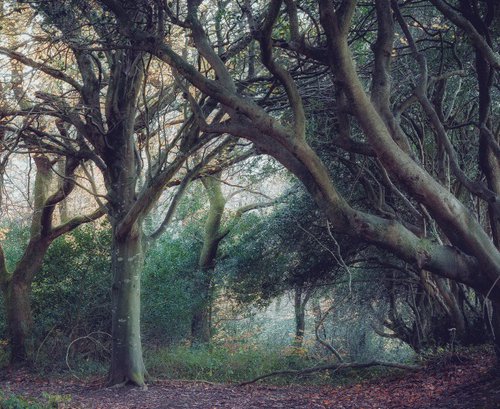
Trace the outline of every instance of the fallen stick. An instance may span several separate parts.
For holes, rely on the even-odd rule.
[[[327,370],[338,370],[348,368],[364,368],[376,366],[380,366],[391,367],[401,369],[412,370],[421,369],[420,366],[378,361],[374,360],[366,363],[344,363],[330,364],[297,370],[289,370],[277,371],[262,375],[251,380],[240,383],[238,386],[243,386],[254,383],[262,379],[274,376],[285,375],[299,375],[312,373]]]

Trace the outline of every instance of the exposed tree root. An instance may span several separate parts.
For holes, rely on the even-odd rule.
[[[128,378],[125,378],[125,380],[119,383],[113,383],[111,380],[108,387],[110,389],[117,389],[125,387],[130,385],[131,386],[135,386],[139,388],[143,391],[147,391],[148,389],[147,385],[145,383],[139,384],[139,383]]]
[[[312,373],[327,370],[338,370],[348,368],[366,368],[376,366],[382,366],[410,370],[422,369],[420,366],[378,361],[374,360],[366,363],[341,363],[324,365],[298,370],[290,370],[276,371],[266,374],[260,376],[251,380],[240,383],[238,386],[243,386],[254,383],[262,379],[274,376],[287,375],[299,375]]]
[[[128,383],[129,382],[128,379],[125,379],[123,382],[114,384],[109,384],[108,388],[113,389],[117,389],[125,387]]]

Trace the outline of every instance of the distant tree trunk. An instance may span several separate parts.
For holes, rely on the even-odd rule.
[[[223,237],[221,233],[221,222],[225,207],[226,202],[221,189],[220,174],[216,174],[214,177],[206,177],[201,179],[208,195],[210,205],[208,215],[205,226],[205,231],[203,244],[198,263],[200,271],[200,276],[196,278],[195,288],[197,301],[194,305],[191,326],[191,338],[192,344],[205,344],[210,342],[211,336],[211,305],[213,297],[213,277],[218,248],[219,244]]]
[[[192,345],[199,345],[208,344],[211,339],[211,328],[210,323],[211,319],[210,315],[210,289],[208,292],[203,294],[197,294],[201,299],[198,304],[194,309],[191,322],[191,341]],[[202,290],[206,290],[211,285],[206,284]]]
[[[446,312],[450,322],[449,328],[455,328],[457,340],[465,340],[466,336],[466,322],[464,314],[460,306],[457,294],[452,288],[453,284],[448,280],[438,277],[434,277],[441,296],[447,308]]]
[[[6,313],[6,321],[9,337],[9,342],[11,349],[10,361],[12,365],[20,365],[29,361],[33,351],[32,336],[33,322],[30,299],[32,282],[35,276],[40,269],[50,241],[42,236],[42,214],[52,179],[49,160],[43,156],[35,157],[36,171],[34,190],[34,197],[32,221],[31,225],[30,240],[24,253],[11,274],[4,270],[5,277],[3,286],[4,302]]]
[[[311,289],[304,290],[303,285],[295,286],[294,293],[294,302],[295,324],[295,334],[293,344],[295,347],[300,348],[303,346],[303,342],[305,331],[305,327],[306,323],[305,318],[306,307],[312,293]]]
[[[302,302],[301,296],[302,290],[301,288],[295,288],[294,300],[295,322],[295,329],[294,346],[301,348],[303,345],[303,340],[305,329],[305,306]]]
[[[338,362],[343,362],[342,356],[332,344],[327,341],[326,332],[324,325],[324,322],[329,313],[333,309],[333,305],[329,308],[323,313],[321,307],[319,300],[316,299],[313,306],[314,321],[315,327],[315,335],[317,342],[327,349],[331,353],[340,361]],[[320,334],[321,330],[323,334],[323,338]]]
[[[496,370],[500,375],[500,304],[492,301],[491,327],[493,342],[495,352],[497,360]]]

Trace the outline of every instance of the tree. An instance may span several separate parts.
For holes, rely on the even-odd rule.
[[[301,347],[305,331],[306,321],[306,310],[310,301],[330,287],[340,278],[351,273],[348,266],[355,255],[363,250],[361,245],[351,240],[346,236],[333,236],[328,229],[325,219],[317,213],[317,208],[300,186],[295,186],[286,193],[272,213],[253,222],[249,228],[236,239],[223,266],[229,276],[229,288],[241,303],[256,303],[265,305],[278,296],[289,294],[293,297],[295,327],[294,346]]]
[[[11,350],[11,363],[16,364],[22,363],[29,359],[31,334],[33,323],[30,300],[31,285],[36,274],[40,271],[44,257],[51,243],[57,238],[82,224],[95,220],[105,214],[102,208],[86,216],[79,216],[54,226],[54,213],[57,204],[66,199],[75,186],[73,178],[77,163],[70,161],[66,165],[65,180],[57,191],[50,193],[51,181],[53,174],[51,160],[45,156],[36,156],[34,160],[36,168],[36,174],[34,186],[34,201],[29,240],[20,259],[12,271],[7,268],[3,251],[0,245],[0,283],[2,288]]]
[[[273,201],[263,201],[250,203],[230,212],[225,209],[227,200],[222,191],[223,182],[221,178],[223,174],[219,173],[208,177],[200,178],[208,197],[209,205],[206,221],[202,247],[200,251],[198,263],[199,275],[195,278],[196,302],[194,307],[191,328],[192,342],[196,344],[209,342],[211,337],[211,315],[214,287],[214,277],[220,244],[231,232],[243,215],[250,211],[271,206]],[[227,220],[223,223],[224,215]]]
[[[415,271],[409,266],[400,266],[396,259],[391,261],[395,268],[386,268],[381,273],[376,297],[383,302],[379,302],[375,309],[375,315],[378,319],[374,326],[375,331],[381,336],[399,339],[406,343],[418,353],[430,348],[443,347],[450,344],[470,345],[484,342],[487,338],[487,327],[486,316],[483,311],[485,299],[473,290],[453,281],[447,282],[439,276],[434,276],[428,272]]]
[[[213,276],[219,243],[224,237],[221,233],[221,224],[226,202],[221,189],[221,182],[216,179],[220,177],[220,173],[215,175],[215,178],[207,177],[201,179],[209,200],[209,207],[206,221],[202,247],[200,251],[198,263],[199,273],[195,278],[195,282],[194,286],[196,295],[196,300],[191,321],[191,333],[192,343],[196,344],[209,342],[211,337],[211,303],[213,288]]]
[[[290,124],[283,123],[259,105],[259,95],[250,100],[236,83],[239,74],[231,69],[230,58],[218,54],[207,25],[200,17],[200,1],[188,1],[185,7],[179,2],[174,9],[157,4],[150,15],[162,28],[166,23],[181,26],[191,33],[196,50],[215,72],[215,78],[205,76],[172,48],[155,29],[148,29],[139,24],[130,24],[132,13],[143,9],[140,4],[103,0],[98,3],[112,11],[120,29],[132,42],[135,48],[149,51],[177,70],[190,83],[222,105],[228,117],[222,124],[212,125],[201,119],[199,123],[205,131],[226,132],[253,141],[260,150],[276,158],[303,182],[334,228],[391,251],[399,257],[423,269],[468,285],[493,301],[496,311],[499,300],[500,254],[489,232],[494,231],[498,217],[496,180],[499,150],[494,131],[494,114],[498,108],[492,101],[492,79],[497,75],[499,55],[494,51],[496,6],[491,0],[485,10],[463,1],[454,9],[439,1],[432,1],[426,16],[415,24],[421,26],[417,43],[397,2],[378,0],[374,8],[351,1],[334,2],[319,0],[319,10],[309,3],[300,9],[297,2],[274,0],[262,14],[260,4],[246,2],[242,10],[247,17],[250,33],[260,44],[260,59],[275,83],[286,91]],[[419,207],[417,225],[386,215],[379,215],[354,208],[336,187],[335,180],[307,142],[303,99],[291,70],[295,55],[329,69],[335,80],[332,86],[339,101],[345,100],[343,113],[360,129],[363,140],[343,139],[331,136],[331,144],[337,142],[352,151],[360,145],[376,156],[382,169],[399,192],[403,190],[406,203]],[[446,123],[440,118],[436,102],[429,98],[437,80],[450,77],[461,59],[451,59],[444,72],[438,65],[430,66],[422,49],[430,28],[442,34],[455,35],[455,40],[433,51],[452,54],[454,41],[459,41],[463,54],[476,56],[476,64],[460,67],[475,77],[478,91],[471,96],[478,101],[470,128],[460,136],[471,141],[473,136],[479,141],[478,158],[487,158],[483,172],[488,182],[474,181],[462,172],[451,136],[465,125],[458,123]],[[482,224],[457,194],[444,185],[415,155],[415,130],[402,121],[402,114],[416,106],[423,115],[437,146],[443,148],[453,180],[490,210],[487,223]],[[412,57],[417,81],[399,94],[391,78],[399,63],[410,63]],[[371,72],[363,72],[369,79],[369,83],[362,78],[355,62],[362,57],[368,59]],[[287,20],[289,41],[281,37],[278,29]],[[440,240],[424,228],[428,221],[436,226]],[[361,24],[374,24],[376,36],[363,31]],[[359,41],[366,41],[373,46],[373,53],[361,46]],[[248,43],[244,35],[235,41],[239,45]],[[397,37],[404,46],[394,52]],[[432,27],[432,19],[442,22],[444,26]],[[401,104],[393,105],[394,98],[400,98]],[[496,312],[492,323],[499,323]],[[460,30],[466,34],[457,37]]]
[[[6,172],[11,172],[8,161],[20,161],[12,155],[18,151],[33,154],[33,162],[35,169],[35,177],[32,194],[33,198],[32,211],[29,217],[31,221],[30,236],[19,259],[13,268],[9,269],[6,264],[4,252],[0,243],[0,286],[3,292],[10,346],[12,364],[21,364],[32,358],[31,337],[33,322],[30,300],[31,286],[35,277],[40,271],[44,257],[49,247],[54,240],[83,224],[94,221],[104,215],[104,209],[100,207],[87,215],[82,215],[58,221],[55,213],[56,207],[66,202],[77,186],[76,173],[80,166],[80,160],[76,158],[65,159],[61,156],[46,154],[37,146],[29,148],[21,142],[21,135],[25,134],[29,138],[46,127],[46,123],[33,124],[31,119],[16,123],[7,119],[1,126],[0,151],[1,156],[0,165],[0,205],[4,189],[3,182]],[[11,63],[11,89],[4,88],[1,97],[3,110],[7,112],[12,105],[26,111],[34,109],[26,95],[27,91],[19,62],[14,59]],[[61,136],[65,134],[66,128],[62,122],[57,122],[55,127]],[[55,164],[59,164],[60,174],[55,169]],[[55,178],[57,183],[55,190],[53,185]],[[0,8],[3,12],[3,1]],[[7,24],[10,19],[4,18]],[[31,191],[26,194],[30,197]]]
[[[181,94],[190,99],[181,80],[164,80],[154,60],[143,51],[128,47],[115,49],[113,41],[127,41],[108,22],[109,16],[102,12],[94,13],[87,3],[31,2],[31,6],[45,18],[43,28],[50,34],[58,33],[63,48],[69,57],[68,63],[78,80],[56,67],[59,60],[51,63],[29,58],[13,47],[0,49],[1,53],[14,60],[41,71],[50,79],[60,82],[59,93],[50,93],[43,90],[35,93],[38,103],[34,109],[4,112],[4,117],[24,116],[31,117],[55,117],[66,124],[68,131],[63,135],[31,130],[37,138],[23,140],[33,146],[43,145],[44,151],[61,153],[71,158],[92,160],[103,176],[105,192],[94,192],[103,199],[112,228],[112,260],[111,267],[113,276],[112,319],[113,348],[110,376],[110,384],[132,383],[144,387],[145,368],[143,363],[140,333],[140,275],[143,265],[143,220],[168,184],[177,185],[181,195],[187,184],[209,164],[218,169],[248,156],[238,148],[215,163],[210,163],[222,150],[228,142],[234,143],[234,138],[214,141],[215,134],[202,132],[194,119],[176,101]],[[174,198],[166,217],[152,237],[163,231],[178,203]],[[201,111],[205,116],[213,113],[215,106],[210,100],[201,100]],[[164,120],[168,114],[182,117],[165,126]],[[222,115],[216,112],[214,121],[220,120]],[[147,18],[147,14],[142,13],[140,19]],[[203,152],[193,157],[204,146]]]
[[[497,5],[490,0],[484,8],[474,1],[453,2],[453,8],[438,0],[426,3],[425,14],[418,5],[379,0],[372,6],[350,0],[309,2],[273,0],[267,4],[245,1],[240,9],[238,4],[226,7],[228,17],[215,20],[212,12],[202,13],[210,2],[196,0],[164,2],[102,0],[85,5],[76,0],[71,3],[79,19],[63,18],[68,26],[79,27],[79,20],[91,23],[94,28],[108,28],[107,41],[101,41],[101,50],[116,49],[110,60],[127,72],[113,70],[110,85],[122,75],[120,84],[128,90],[108,95],[127,99],[130,105],[137,87],[136,77],[130,74],[138,65],[135,61],[147,51],[174,69],[177,77],[193,86],[182,85],[193,113],[193,126],[205,133],[234,135],[252,141],[260,151],[274,157],[302,181],[335,230],[386,249],[420,269],[466,284],[493,301],[496,311],[500,298],[500,254],[495,244],[498,218],[498,145],[495,132],[498,104],[493,103],[498,91],[493,82],[499,70],[499,55],[494,51],[497,37]],[[354,203],[338,189],[338,182],[308,142],[308,120],[305,109],[315,87],[303,88],[308,76],[335,94],[335,126],[323,130],[326,141],[355,162],[361,156],[375,157],[381,189],[377,196],[382,203],[389,191],[407,211],[372,211]],[[112,152],[122,150],[132,158],[130,139],[120,140],[126,122],[119,121],[136,116],[119,117],[127,108],[126,104],[117,113],[110,107],[110,133],[117,142],[108,150],[94,140],[94,149],[108,152],[102,158],[109,169],[122,169]],[[436,92],[450,90],[455,77],[465,74],[474,78],[474,87],[457,92],[460,98],[468,96],[476,102],[464,114],[455,102],[454,93]],[[122,200],[131,212],[122,225],[114,215],[118,232],[129,233],[147,201],[134,200],[130,188]],[[29,2],[53,17],[66,13],[71,17],[68,3],[54,0],[49,2]],[[462,146],[474,146],[476,168],[463,172],[460,165],[465,161],[457,153]],[[191,47],[190,52],[177,51],[169,36],[172,32],[189,34]],[[75,47],[78,39],[72,31],[65,33],[81,62],[88,61],[88,43]],[[86,74],[85,105],[92,106],[89,94],[97,95],[90,76]],[[99,122],[100,111],[94,105],[92,121],[86,118],[89,129]],[[450,185],[443,181],[433,163],[449,173]],[[203,110],[209,104],[218,104],[220,117]],[[134,370],[117,370],[117,379],[129,379]],[[495,312],[492,322],[500,330],[500,315]],[[471,176],[478,167],[486,182]],[[476,59],[475,64],[462,64],[472,56]],[[86,14],[103,19],[88,22]],[[427,154],[436,155],[436,162],[427,160]],[[119,187],[125,181],[115,174]],[[452,116],[441,115],[444,108]],[[404,14],[408,9],[416,18]],[[240,30],[230,30],[236,23]],[[470,202],[480,203],[474,209]]]

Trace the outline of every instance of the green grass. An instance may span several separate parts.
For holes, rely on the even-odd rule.
[[[155,377],[173,379],[202,380],[221,383],[245,381],[270,372],[289,369],[301,369],[315,364],[305,356],[286,349],[277,349],[244,345],[227,347],[216,346],[190,348],[186,346],[179,346],[146,351],[145,355],[146,365],[150,374]],[[272,378],[271,382],[280,384],[289,382],[291,378]]]
[[[145,361],[149,374],[156,378],[184,380],[200,380],[218,383],[238,383],[254,379],[262,375],[277,371],[290,370],[299,370],[325,364],[325,362],[312,358],[305,349],[281,348],[255,344],[240,344],[236,343],[194,348],[186,346],[166,347],[145,351]],[[362,369],[325,370],[308,374],[279,375],[263,379],[262,383],[277,385],[291,384],[314,385],[326,385],[345,386],[378,379],[389,376],[400,376],[403,372],[398,369],[393,369],[374,367]]]
[[[313,356],[307,348],[300,349],[259,343],[248,340],[215,341],[211,346],[191,347],[186,345],[168,346],[145,349],[144,354],[146,367],[151,378],[183,380],[206,381],[217,383],[241,383],[272,372],[288,370],[299,370],[327,363],[318,356]],[[401,371],[375,367],[367,369],[328,370],[306,374],[292,374],[269,377],[259,382],[276,385],[297,384],[308,385],[333,385],[344,386],[377,379],[390,375],[400,376]],[[63,362],[54,363],[41,353],[34,369],[38,374],[53,378],[75,376],[80,379],[100,377],[105,378],[109,369],[109,361],[88,359],[93,356],[83,358],[78,355],[70,360],[71,372]]]
[[[70,408],[72,399],[70,395],[62,395],[43,393],[41,399],[28,398],[14,394],[10,394],[0,391],[0,409],[57,409]]]

